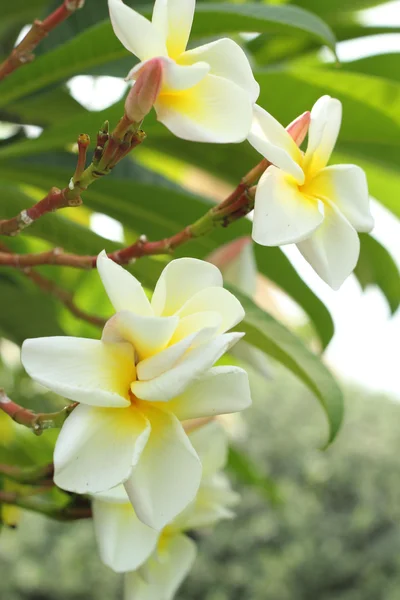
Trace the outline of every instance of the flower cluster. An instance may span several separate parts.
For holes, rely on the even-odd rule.
[[[341,122],[341,103],[325,95],[318,100],[310,113],[306,113],[296,124],[296,131],[288,131],[256,102],[260,91],[246,56],[236,43],[228,39],[223,39],[186,51],[196,0],[156,0],[151,22],[119,0],[109,0],[111,19],[116,34],[125,47],[142,61],[131,70],[127,78],[135,79],[148,68],[148,112],[154,103],[158,119],[176,135],[186,140],[217,143],[249,141],[271,164],[262,177],[257,187],[253,224],[253,240],[261,245],[274,246],[295,243],[302,254],[322,279],[334,289],[338,289],[356,266],[360,249],[357,231],[368,232],[373,228],[366,178],[362,169],[353,165],[327,166],[339,133]],[[308,130],[308,150],[304,153],[299,148]],[[154,61],[158,61],[157,82],[154,77]],[[126,102],[131,111],[133,99],[131,93]]]
[[[125,600],[171,600],[194,560],[196,547],[184,533],[232,516],[230,508],[238,500],[221,471],[226,461],[226,438],[215,416],[241,411],[251,404],[247,372],[236,366],[213,366],[244,334],[230,331],[245,317],[239,300],[223,287],[222,275],[216,264],[230,265],[228,278],[253,295],[257,270],[248,240],[240,240],[214,254],[208,262],[190,258],[173,259],[164,269],[150,299],[138,280],[102,252],[97,259],[98,272],[115,312],[103,329],[101,340],[55,337],[26,340],[22,348],[22,362],[32,378],[49,389],[78,403],[62,427],[54,452],[55,483],[62,489],[91,496],[96,535],[102,560],[115,571],[126,573]],[[174,134],[186,140],[219,143],[248,141],[263,157],[264,170],[256,187],[252,236],[255,242],[269,247],[294,243],[323,280],[336,290],[353,271],[359,255],[358,231],[369,231],[373,227],[366,179],[362,170],[354,165],[327,166],[339,133],[342,112],[340,102],[325,95],[286,129],[257,103],[259,88],[245,53],[234,41],[225,38],[187,51],[196,0],[156,0],[151,22],[119,0],[108,0],[113,29],[123,45],[140,60],[127,76],[134,81],[125,104],[126,119],[139,125],[154,105],[159,120]],[[265,357],[244,345],[241,349],[263,375],[268,374]],[[304,153],[300,148],[308,132],[308,146]]]

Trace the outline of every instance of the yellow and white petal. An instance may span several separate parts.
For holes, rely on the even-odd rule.
[[[183,535],[174,535],[168,542],[168,546],[163,554],[162,560],[158,560],[154,554],[139,572],[130,572],[125,575],[124,588],[124,600],[173,600],[178,589],[185,578],[191,569],[195,560],[197,551],[195,543],[190,539]]]
[[[152,22],[154,26],[165,41],[170,58],[175,58],[185,51],[190,34],[194,15],[195,5],[195,0],[156,0],[153,11]]]
[[[192,258],[180,258],[172,261],[164,268],[156,285],[152,299],[151,304],[155,314],[161,316],[169,316],[174,314],[195,294],[199,291],[206,288],[217,286],[221,287],[223,284],[222,276],[218,268],[208,262]]]
[[[210,70],[210,66],[205,62],[200,61],[192,65],[180,65],[169,59],[164,59],[163,78],[163,84],[162,93],[172,93],[178,91],[187,90],[196,85],[206,77]]]
[[[101,560],[114,571],[121,573],[135,570],[145,562],[157,547],[159,532],[143,524],[138,518],[124,490],[126,498],[125,503],[115,503],[107,501],[95,496],[92,501],[93,523]]]
[[[247,408],[251,405],[251,396],[247,372],[239,367],[229,366],[218,366],[210,369],[200,377],[179,396],[168,402],[168,408],[181,420],[238,412]]]
[[[247,91],[252,102],[256,102],[260,92],[260,87],[254,77],[248,58],[240,46],[235,42],[228,38],[223,38],[190,50],[179,57],[179,64],[188,65],[192,65],[199,61],[203,61],[209,64],[211,69],[210,74],[218,76],[230,80],[243,89]]]
[[[157,56],[167,56],[167,51],[165,41],[153,24],[140,14],[131,8],[124,4],[122,0],[108,0],[110,16],[114,32],[126,49],[131,52],[141,60],[145,60]]]
[[[153,315],[152,309],[140,282],[124,268],[108,258],[106,253],[102,250],[97,259],[97,268],[107,294],[116,311],[128,310],[140,315],[147,316]]]
[[[313,107],[311,113],[311,120],[308,132],[308,144],[304,159],[304,168],[307,172],[308,177],[312,176],[327,165],[337,140],[341,125],[342,115],[342,106],[340,101],[327,95],[320,98]]]
[[[293,179],[275,167],[269,167],[259,181],[256,192],[252,234],[254,241],[265,246],[275,246],[302,241],[311,235],[321,224],[323,220],[323,206],[319,200],[304,194]]]
[[[227,460],[228,447],[227,434],[221,423],[215,420],[199,428],[190,433],[189,439],[201,461],[203,469],[202,476],[203,480],[225,467]]]
[[[192,348],[204,343],[208,341],[218,333],[222,333],[221,329],[222,317],[217,311],[207,311],[191,314],[179,320],[179,324],[175,331],[171,341],[174,345],[188,337],[197,333],[191,345]]]
[[[102,339],[106,341],[113,341],[122,340],[132,344],[138,356],[139,360],[143,360],[165,349],[170,341],[179,323],[179,317],[175,316],[167,317],[141,316],[129,311],[120,311],[113,316],[107,323],[103,331]]]
[[[301,153],[298,147],[290,135],[282,125],[269,113],[259,106],[255,105],[253,111],[253,117],[251,130],[248,136],[248,140],[253,147],[269,161],[274,165],[290,175],[301,185],[304,181],[304,173],[301,166]]]
[[[243,308],[238,299],[231,293],[227,290],[221,287],[209,287],[198,292],[187,301],[177,313],[182,318],[193,316],[197,313],[201,313],[204,311],[212,311],[220,315],[221,319],[220,327],[217,333],[223,333],[230,329],[243,320],[245,313]]]
[[[139,459],[147,443],[150,433],[150,425],[147,419],[142,414],[130,407],[125,409],[121,408],[117,409],[101,408],[79,405],[74,410],[65,422],[58,437],[54,453],[55,482],[60,488],[77,493],[86,494],[91,494],[108,490],[125,481],[130,475],[133,467]]]
[[[202,470],[200,461],[179,421],[173,414],[165,412],[149,405],[144,413],[151,423],[151,432],[147,445],[140,458],[139,462],[135,465],[129,478],[124,485],[137,515],[142,522],[159,531],[174,519],[194,498],[199,488]]]
[[[307,187],[307,192],[320,198],[327,198],[334,204],[353,226],[357,231],[364,232],[370,232],[374,225],[374,220],[370,212],[370,206],[367,179],[365,173],[360,167],[353,165],[334,165],[336,166],[326,167],[319,172]]]
[[[342,284],[355,268],[359,257],[360,243],[357,233],[353,227],[335,206],[325,202],[325,218],[320,228],[306,240],[298,244],[298,248],[304,257],[323,280],[335,290],[339,289]]]
[[[206,371],[232,346],[245,334],[236,332],[234,333],[220,335],[209,342],[198,346],[183,356],[175,365],[175,366],[157,377],[148,381],[136,381],[131,386],[131,390],[134,395],[140,399],[153,402],[167,402],[183,393],[190,384],[193,381],[199,377]],[[192,414],[191,416],[185,418],[192,418]]]
[[[238,143],[245,140],[250,130],[252,117],[252,103],[248,93],[231,81],[224,78],[209,74],[192,88],[176,93],[161,92],[155,105],[158,120],[166,126],[176,136],[186,140],[213,143]]]
[[[133,348],[129,343],[123,343],[107,344],[101,341],[82,338],[64,337],[46,337],[26,340],[22,347],[21,360],[27,372],[33,379],[54,392],[71,400],[94,406],[117,407],[124,407],[129,405],[129,391],[131,383],[136,377]]]

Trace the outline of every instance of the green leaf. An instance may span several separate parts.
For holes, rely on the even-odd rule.
[[[325,17],[332,17],[334,21],[340,13],[360,10],[376,6],[380,4],[384,4],[388,0],[352,0],[350,4],[348,0],[293,0],[293,3],[317,14],[319,14]]]
[[[327,417],[329,428],[328,444],[332,442],[338,433],[343,417],[343,395],[335,379],[321,360],[306,347],[301,340],[271,316],[256,306],[250,298],[234,290],[234,294],[239,298],[245,310],[246,315],[244,320],[237,326],[237,330],[246,332],[245,341],[261,350],[282,364],[294,373],[313,393],[320,403]]]
[[[359,260],[355,270],[355,274],[363,289],[370,285],[377,285],[385,296],[391,309],[392,315],[396,311],[400,303],[400,274],[395,262],[385,247],[372,237],[366,234],[360,234],[361,247],[361,251]]]
[[[245,485],[254,487],[270,502],[274,505],[280,504],[282,500],[277,484],[266,474],[262,472],[254,461],[248,456],[234,447],[230,445],[228,457],[227,469],[236,476],[239,481]]]
[[[172,235],[204,214],[212,204],[207,200],[181,190],[153,184],[146,181],[138,181],[138,171],[132,173],[132,180],[119,180],[117,168],[112,176],[98,182],[87,190],[85,197],[85,204],[92,209],[110,216],[116,219],[139,234],[144,233],[151,239],[160,239]],[[266,248],[256,247],[256,255],[260,272],[273,281],[284,290],[302,307],[314,324],[323,346],[327,345],[333,334],[333,324],[330,314],[324,305],[305,284],[279,248]],[[23,182],[48,189],[53,185],[64,186],[70,175],[68,171],[51,167],[48,159],[44,157],[47,167],[44,173],[38,158],[37,163],[24,161],[4,162],[0,165],[0,176],[8,180]],[[218,246],[239,236],[251,234],[251,224],[244,219],[227,228],[220,228],[213,231],[211,235],[193,240],[175,251],[175,256],[191,255],[203,259]],[[141,259],[132,267],[145,282],[154,283],[158,274],[153,262]],[[56,216],[60,219],[60,215],[49,215],[37,223],[36,228],[45,227],[45,218],[50,228],[50,221]],[[75,234],[67,228],[59,234],[73,241]],[[95,253],[104,248],[104,242],[97,241],[91,252]]]

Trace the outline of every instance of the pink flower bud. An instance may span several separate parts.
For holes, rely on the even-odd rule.
[[[158,58],[148,60],[136,74],[136,80],[131,89],[125,101],[125,112],[128,118],[134,122],[140,123],[150,111],[158,96],[162,85],[163,67],[162,60]]]
[[[311,117],[310,111],[306,111],[289,124],[286,129],[298,146],[300,146],[304,140],[308,131],[310,123]]]

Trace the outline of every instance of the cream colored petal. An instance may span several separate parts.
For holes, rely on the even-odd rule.
[[[159,531],[174,519],[194,498],[200,485],[201,473],[201,463],[188,438],[177,418],[173,415],[149,405],[145,413],[151,424],[151,434],[145,449],[125,485],[126,490],[137,515],[142,522]]]
[[[195,560],[197,551],[195,543],[185,535],[174,535],[168,541],[167,546],[163,554],[162,559],[158,560],[156,555],[154,554],[139,572],[132,572],[125,575],[124,590],[124,600],[173,600],[178,589],[192,567]]]
[[[263,156],[274,165],[290,175],[301,185],[304,181],[304,173],[301,166],[302,158],[300,150],[290,135],[282,125],[269,113],[256,104],[253,109],[253,117],[251,129],[247,139],[254,148]]]
[[[370,212],[370,206],[367,179],[365,173],[360,167],[353,165],[335,165],[321,170],[307,187],[307,192],[320,198],[327,198],[332,201],[357,231],[364,232],[370,232],[374,225],[374,220]]]
[[[265,246],[275,246],[302,241],[308,237],[319,227],[323,220],[323,206],[319,200],[304,194],[292,178],[275,167],[269,167],[259,181],[256,192],[252,236],[255,242]]]
[[[212,311],[220,315],[221,319],[220,327],[217,333],[223,333],[238,324],[245,316],[244,310],[238,299],[229,291],[221,287],[211,287],[199,291],[187,301],[177,313],[181,318],[190,316],[205,311]]]
[[[139,412],[131,408],[101,408],[78,405],[66,420],[58,437],[54,453],[55,482],[60,488],[77,493],[86,494],[91,494],[108,490],[121,483],[129,477],[133,467],[139,459],[150,435],[150,426],[148,420]]]
[[[129,405],[129,390],[131,384],[136,378],[133,347],[128,343],[105,343],[101,341],[82,338],[62,337],[27,339],[23,344],[21,358],[23,365],[30,376],[38,382],[54,392],[74,401],[96,406],[123,407]]]
[[[162,123],[176,136],[186,140],[192,141],[214,143],[238,143],[245,140],[250,130],[252,117],[252,103],[248,93],[231,81],[224,78],[209,74],[195,86],[179,93],[161,93],[155,105],[158,120]]]
[[[169,56],[175,58],[185,51],[190,34],[192,25],[195,7],[195,0],[156,0],[153,11],[152,23],[157,30],[162,39],[165,40]]]
[[[222,327],[222,317],[217,311],[206,311],[204,312],[196,312],[180,319],[179,324],[175,331],[171,341],[174,345],[188,337],[197,334],[191,345],[193,347],[210,340],[215,335],[219,332],[221,333],[225,331]],[[216,288],[221,290],[224,288]]]
[[[137,354],[138,360],[143,360],[160,352],[166,348],[179,323],[179,317],[175,316],[169,317],[141,316],[129,311],[120,311],[113,316],[107,323],[103,331],[102,339],[112,341],[123,340],[132,344]]]
[[[247,372],[240,368],[232,366],[218,366],[210,369],[200,377],[195,380],[181,395],[171,400],[168,404],[168,408],[181,420],[212,416],[236,412],[246,409],[251,405],[251,397]]]
[[[131,389],[132,393],[137,397],[143,400],[154,402],[166,402],[183,393],[190,383],[199,377],[206,371],[232,346],[245,334],[239,333],[221,334],[209,342],[201,345],[195,348],[186,354],[176,363],[174,367],[163,373],[163,374],[148,381],[137,381],[132,384]]]
[[[102,251],[97,258],[97,268],[103,284],[108,296],[116,311],[128,310],[140,315],[149,316],[153,314],[150,304],[140,282],[125,269],[107,257],[105,251]]]
[[[121,573],[135,570],[145,562],[157,547],[159,532],[143,524],[138,518],[125,492],[126,499],[125,503],[115,503],[103,500],[97,497],[92,500],[93,523],[101,561],[116,572]]]
[[[203,61],[209,64],[211,69],[210,74],[218,76],[230,80],[243,89],[248,93],[252,102],[255,103],[259,95],[260,89],[259,85],[255,79],[248,59],[241,47],[235,42],[228,38],[223,38],[190,50],[179,57],[179,64],[192,65],[199,61]]]
[[[359,257],[360,243],[357,233],[353,227],[336,207],[332,204],[325,203],[325,217],[322,226],[306,240],[298,244],[298,249],[322,279],[335,290],[339,289],[342,284],[355,268]]]
[[[108,0],[111,22],[116,35],[124,46],[141,60],[145,60],[154,57],[167,55],[167,51],[165,43],[162,37],[154,26],[147,19],[125,4],[120,0]]]
[[[215,286],[223,286],[222,276],[218,268],[205,261],[192,258],[180,258],[172,261],[164,268],[156,285],[151,303],[155,315],[166,316],[175,314],[194,294],[203,289]]]
[[[227,433],[221,423],[215,420],[191,432],[189,436],[190,441],[199,457],[203,467],[202,478],[204,479],[212,475],[225,467],[227,461],[228,445]]]
[[[327,165],[337,140],[341,125],[342,115],[342,106],[340,101],[329,96],[322,96],[315,104],[311,112],[311,120],[308,135],[308,144],[304,159],[304,166],[309,178]]]

